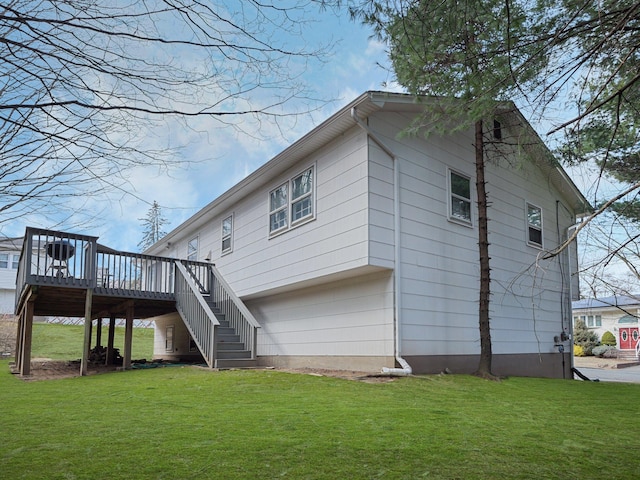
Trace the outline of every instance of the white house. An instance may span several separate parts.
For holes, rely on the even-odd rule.
[[[23,237],[17,238],[6,238],[0,239],[0,314],[13,314],[15,306],[16,278],[21,249],[22,249]]]
[[[576,321],[582,320],[589,329],[594,331],[600,339],[606,331],[611,332],[616,338],[618,350],[635,350],[639,340],[640,299],[634,296],[615,295],[608,297],[584,299],[572,302],[574,326]]]
[[[479,272],[473,134],[472,129],[445,136],[403,136],[403,131],[423,109],[425,100],[402,94],[367,91],[168,234],[144,253],[212,262],[260,324],[257,345],[258,362],[263,365],[336,368],[370,371],[398,367],[418,372],[471,372],[476,369],[480,350],[478,319]],[[495,374],[570,377],[571,355],[564,336],[571,331],[571,300],[577,287],[575,246],[549,261],[540,260],[541,253],[562,243],[577,217],[589,210],[588,203],[558,164],[549,161],[549,152],[516,109],[508,104],[486,134],[494,148],[487,166],[491,266],[492,270],[491,327]],[[194,346],[178,314],[156,318],[156,357],[181,358],[193,354]]]

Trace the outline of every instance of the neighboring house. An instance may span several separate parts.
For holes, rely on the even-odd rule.
[[[211,262],[258,321],[257,360],[262,365],[348,369],[371,371],[397,367],[419,373],[475,371],[479,356],[478,301],[479,277],[473,129],[442,136],[403,135],[428,99],[381,92],[366,92],[262,166],[148,249],[145,254]],[[571,350],[564,334],[571,333],[571,301],[577,290],[576,244],[559,256],[544,262],[540,254],[562,243],[578,217],[590,210],[588,203],[558,164],[549,161],[550,154],[522,116],[509,104],[487,132],[502,151],[487,162],[491,268],[491,329],[495,374],[570,378]],[[188,358],[197,350],[180,316],[176,313],[156,317],[156,358]]]
[[[16,277],[23,241],[21,236],[16,238],[8,238],[0,239],[0,314],[13,314],[15,307]]]
[[[618,295],[607,297],[578,300],[572,303],[574,326],[576,321],[581,320],[593,331],[601,338],[606,331],[610,331],[616,338],[618,350],[635,350],[639,340],[640,297]]]

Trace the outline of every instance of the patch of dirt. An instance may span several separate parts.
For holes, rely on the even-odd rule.
[[[386,383],[394,381],[398,378],[387,375],[379,374],[373,374],[369,372],[325,369],[301,368],[296,369],[292,368],[274,368],[273,370],[290,373],[311,375],[314,376],[324,376],[338,378],[355,381],[359,381],[369,383]]]
[[[31,364],[31,375],[24,377],[19,377],[26,381],[50,380],[54,379],[80,377],[80,361],[53,360],[44,358],[33,358]],[[89,364],[87,368],[87,374],[92,375],[117,371],[120,367],[113,365],[107,366],[103,365]],[[12,373],[19,373],[14,370],[15,364],[10,364]]]
[[[80,360],[73,361],[55,360],[44,358],[33,358],[31,364],[31,375],[26,377],[20,377],[26,381],[35,381],[79,377],[80,375]],[[301,368],[297,369],[291,368],[272,368],[272,370],[296,374],[302,374],[322,377],[322,376],[338,378],[369,383],[384,383],[396,381],[396,377],[379,374],[373,374],[369,372],[323,369]],[[108,366],[90,363],[87,368],[87,375],[93,375],[118,371],[122,367],[113,365]],[[14,370],[15,365],[11,364],[12,373],[19,373]]]

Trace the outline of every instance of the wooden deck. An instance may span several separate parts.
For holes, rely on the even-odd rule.
[[[109,319],[109,341],[106,352],[113,351],[113,331],[116,319],[126,319],[123,361],[123,368],[130,368],[132,332],[134,319],[151,318],[174,312],[178,313],[208,365],[213,369],[223,361],[236,360],[246,366],[248,360],[255,362],[259,324],[212,264],[185,260],[116,251],[98,244],[96,237],[39,229],[27,228],[17,274],[16,311],[19,317],[16,351],[16,367],[21,375],[29,375],[30,369],[33,316],[54,316],[84,318],[85,329],[81,374],[86,374],[92,335],[91,330],[93,320]],[[218,343],[226,342],[217,332],[222,320],[226,332],[240,348],[218,353]]]
[[[91,318],[109,318],[112,314],[117,318],[125,318],[127,307],[134,305],[134,318],[141,319],[155,317],[176,311],[174,295],[168,294],[151,298],[142,298],[123,292],[116,292],[106,294],[99,289],[94,289],[92,297]],[[86,288],[68,288],[37,284],[35,285],[25,285],[23,294],[25,298],[32,297],[34,301],[34,315],[39,316],[79,317],[85,317]]]
[[[27,228],[17,276],[16,295],[16,312],[19,317],[16,362],[20,375],[29,375],[33,316],[81,317],[85,319],[85,342],[81,373],[86,373],[86,365],[90,344],[91,322],[95,319],[108,318],[113,325],[115,319],[126,319],[124,358],[124,368],[130,367],[131,337],[133,320],[149,318],[176,312],[176,302],[173,290],[174,259],[116,251],[99,245],[96,237],[87,236],[55,231]]]

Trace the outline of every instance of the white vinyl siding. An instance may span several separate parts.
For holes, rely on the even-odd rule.
[[[369,118],[369,125],[395,155],[400,171],[401,267],[400,271],[402,351],[404,355],[462,355],[479,353],[477,310],[479,276],[477,227],[464,219],[474,216],[473,176],[464,173],[474,170],[473,134],[471,130],[448,136],[433,135],[426,139],[415,137],[396,137],[402,127],[411,121],[410,117],[390,113]],[[531,163],[519,160],[520,168],[509,168],[506,162],[499,164],[488,162],[486,172],[489,189],[489,232],[492,275],[492,294],[491,310],[493,347],[496,354],[554,352],[553,336],[570,327],[571,317],[560,318],[561,304],[569,282],[569,269],[558,270],[558,260],[536,263],[536,253],[523,242],[523,231],[527,223],[523,209],[529,201],[544,211],[556,211],[556,202],[561,201],[556,218],[544,218],[543,242],[558,241],[548,236],[557,231],[564,232],[574,221],[568,209],[563,207],[563,196],[549,184],[548,179]],[[451,214],[452,196],[469,202],[469,214],[454,220]],[[451,188],[451,172],[469,180],[469,193]],[[391,186],[371,182],[372,192],[384,192],[391,199]],[[470,226],[465,229],[458,228],[458,224]],[[573,252],[570,259],[575,263],[576,256]]]
[[[358,277],[357,281],[345,280],[270,296],[247,302],[248,309],[258,312],[262,327],[258,333],[258,355],[281,356],[393,356],[393,287],[391,271],[386,271]]]

